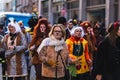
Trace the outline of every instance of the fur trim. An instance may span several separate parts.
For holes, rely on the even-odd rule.
[[[52,36],[49,38],[44,39],[40,46],[38,47],[37,52],[39,53],[44,46],[55,46],[55,51],[58,51],[63,49],[63,44],[64,46],[65,42],[63,38],[60,40],[55,39],[54,36]]]
[[[49,44],[51,46],[55,46],[55,51],[58,51],[63,49],[63,44],[65,44],[65,42],[63,38],[60,40],[55,39],[54,36],[51,36],[51,38]]]

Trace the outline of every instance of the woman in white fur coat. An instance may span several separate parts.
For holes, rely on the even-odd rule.
[[[5,54],[7,66],[7,70],[6,70],[8,78],[7,80],[25,80],[25,78],[27,75],[27,67],[24,54],[23,54],[26,48],[27,42],[26,44],[26,39],[22,32],[21,31],[20,27],[19,26],[16,22],[13,21],[9,23],[8,26],[9,33],[5,35],[5,36],[2,43],[3,43],[5,51]]]

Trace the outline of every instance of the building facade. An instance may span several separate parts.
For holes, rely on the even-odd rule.
[[[107,27],[108,25],[108,24],[114,21],[119,20],[120,20],[120,0],[16,0],[16,11],[19,12],[26,12],[31,13],[35,12],[39,15],[37,16],[42,16],[48,18],[49,22],[53,24],[54,23],[56,23],[57,19],[59,16],[63,16],[66,17],[67,20],[73,18],[71,19],[76,19],[84,21],[84,20],[95,21],[100,21],[104,20],[106,24]]]
[[[15,0],[0,0],[0,12],[4,12],[15,11],[15,7],[16,9],[15,4]]]
[[[53,22],[50,23],[56,23],[58,17],[60,16],[64,16],[68,19],[67,20],[72,18],[73,20],[73,18],[84,21],[84,20],[95,21],[100,21],[104,20],[106,24],[107,27],[108,25],[108,24],[114,21],[120,20],[120,0],[43,0],[39,3],[41,3],[41,6],[39,6],[40,11],[40,15],[41,15],[47,18]]]
[[[16,10],[17,12],[30,13],[36,12],[37,14],[38,10],[38,4],[39,0],[16,0]]]

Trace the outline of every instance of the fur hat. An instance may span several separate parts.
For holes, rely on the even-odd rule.
[[[8,29],[9,27],[9,26],[13,26],[15,29],[16,30],[15,33],[21,32],[20,26],[19,26],[17,22],[12,22],[14,21],[11,22],[8,24]],[[9,30],[9,32],[10,32],[10,31]]]
[[[88,21],[83,21],[80,25],[83,27],[91,27],[91,23]]]
[[[91,23],[88,21],[83,21],[80,25],[82,26],[85,32],[86,32],[88,27],[91,27]]]

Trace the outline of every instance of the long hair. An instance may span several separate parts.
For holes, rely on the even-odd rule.
[[[108,28],[108,36],[110,39],[111,43],[115,45],[116,41],[117,36],[118,38],[117,33],[120,26],[120,24],[117,23],[119,22],[113,22],[115,23],[111,23]]]
[[[47,37],[50,30],[49,25],[48,27],[48,22],[46,18],[41,18],[38,22],[34,29],[33,34],[33,38],[30,45],[34,45],[37,41],[37,40],[41,38],[42,35],[43,37],[43,32],[40,31],[40,26],[41,24],[45,24],[46,28],[44,36],[45,35]]]

